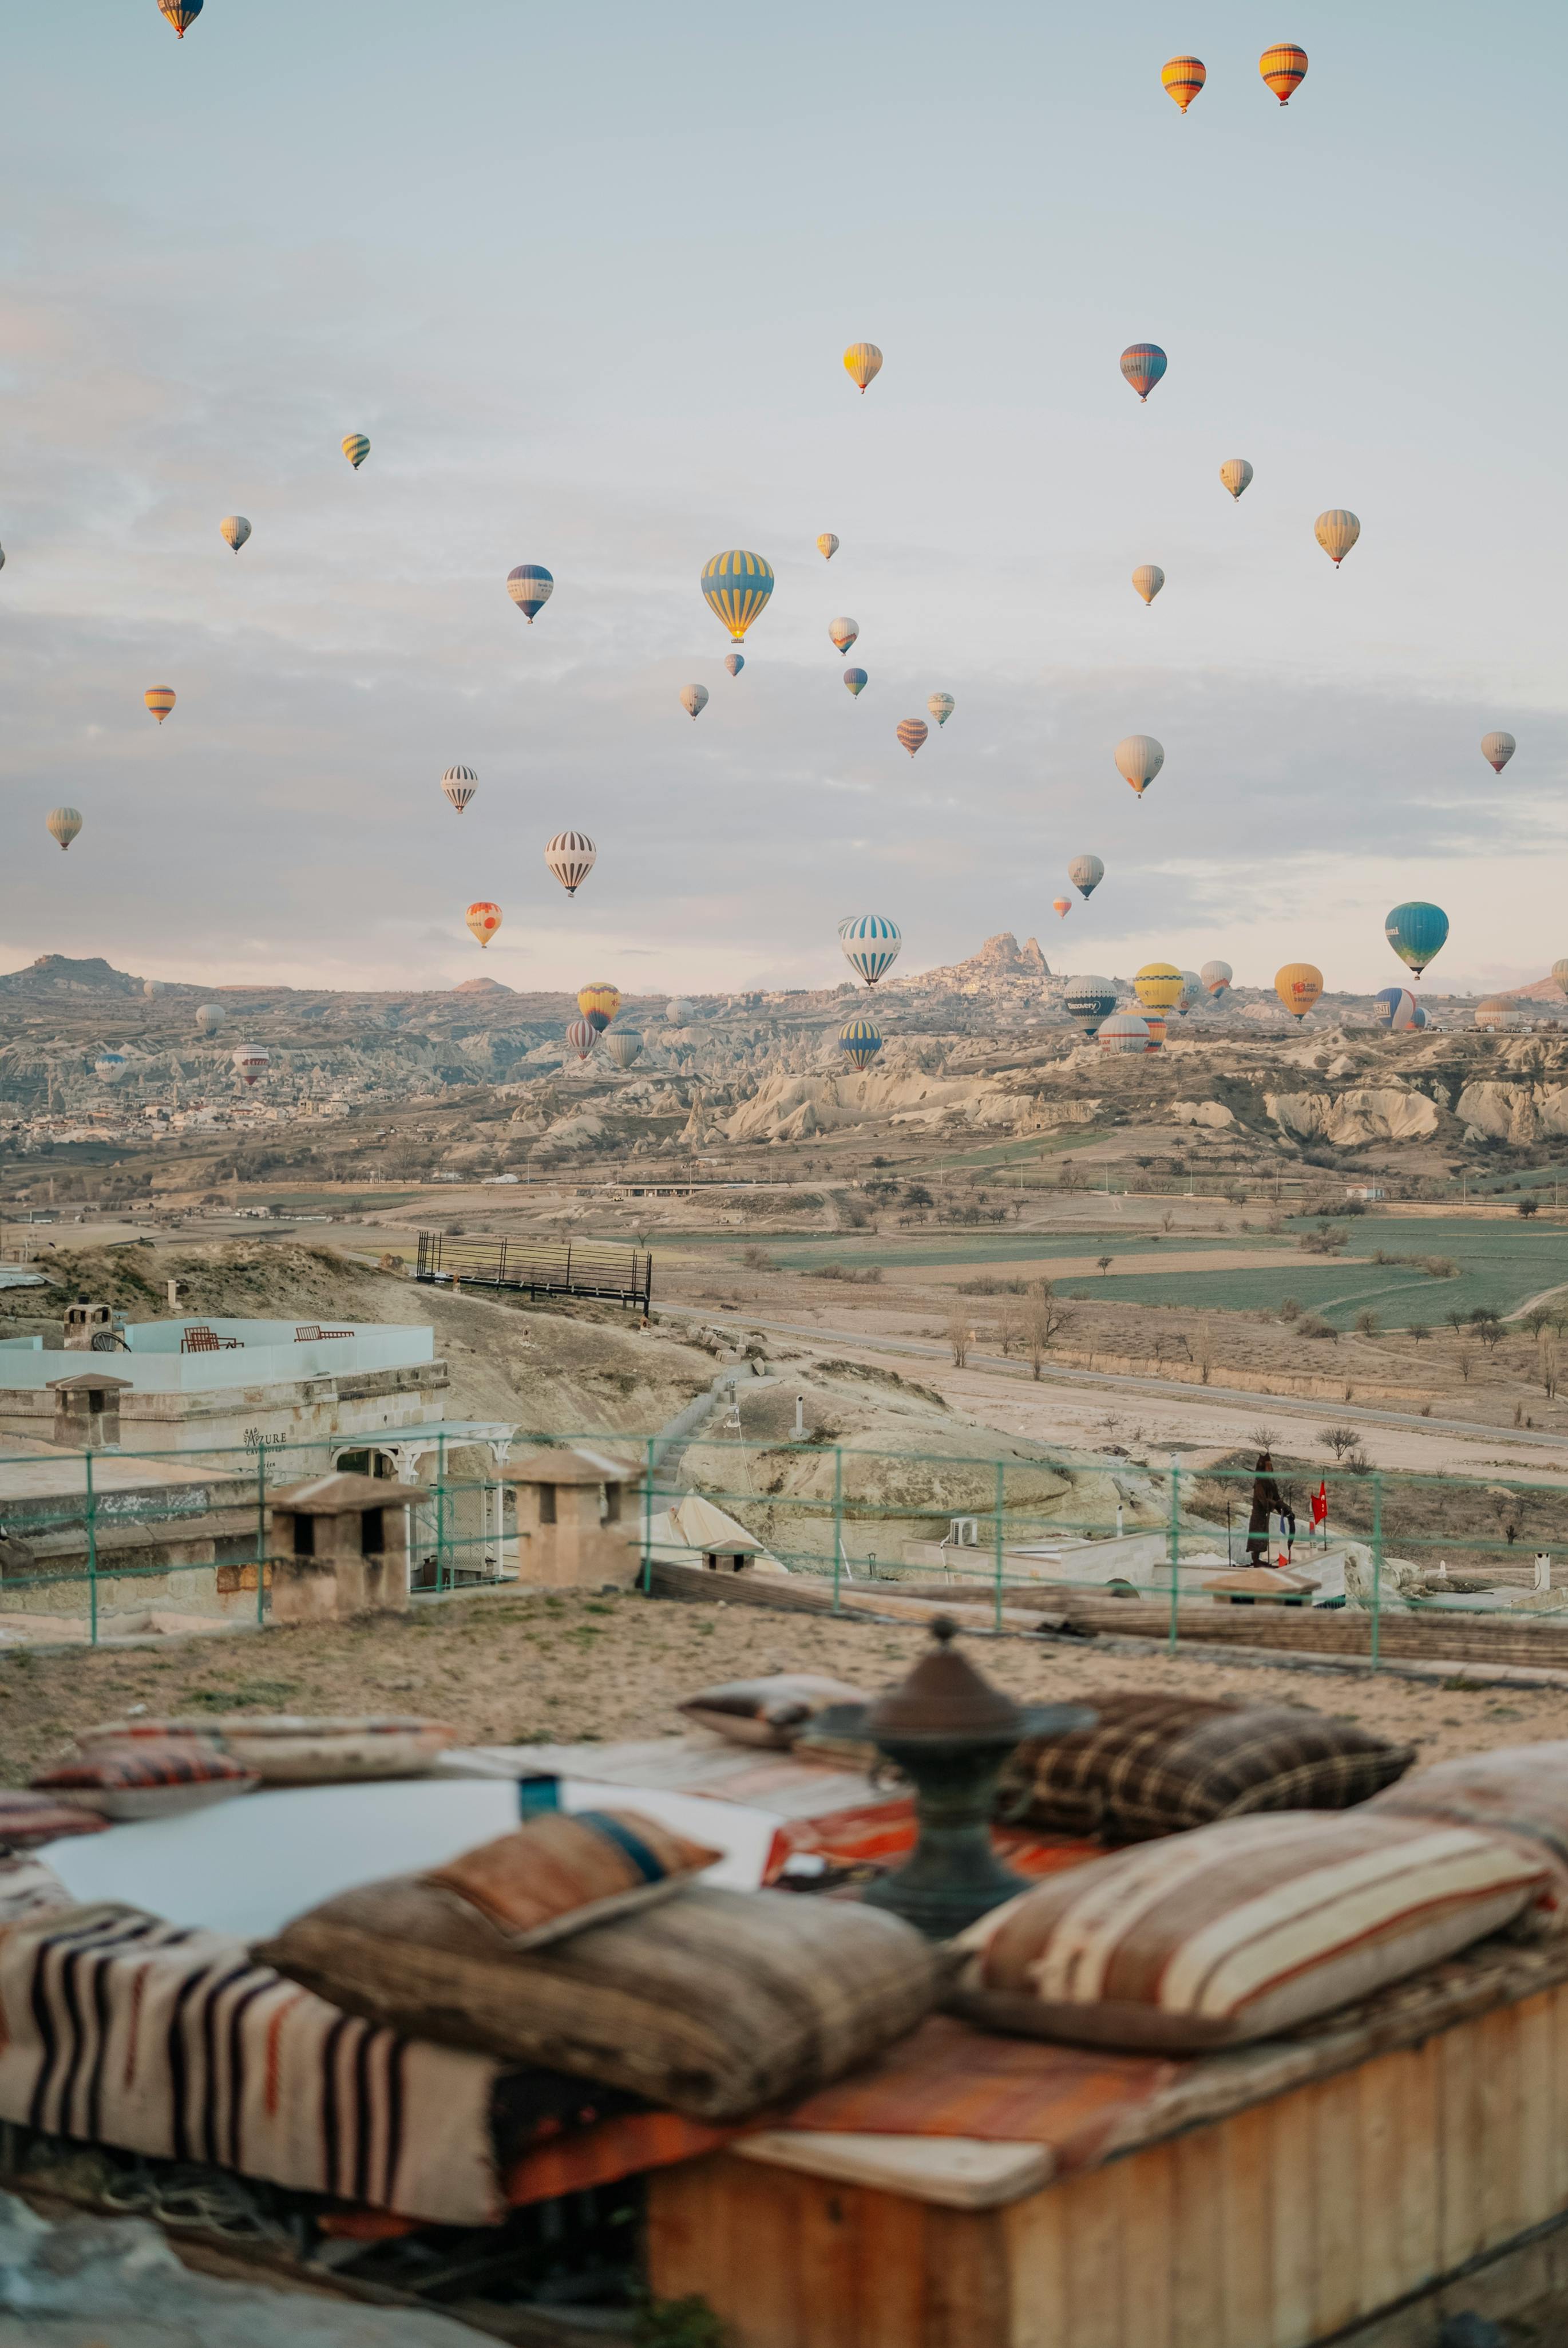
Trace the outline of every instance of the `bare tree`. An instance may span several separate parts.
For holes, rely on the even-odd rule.
[[[1206,1386],[1210,1382],[1214,1361],[1214,1351],[1212,1326],[1207,1319],[1200,1323],[1197,1336],[1196,1360],[1202,1384]]]
[[[1260,1425],[1253,1429],[1249,1440],[1258,1450],[1272,1453],[1279,1443],[1280,1438],[1277,1431],[1266,1425]]]
[[[1320,1446],[1332,1451],[1337,1460],[1340,1460],[1358,1443],[1358,1432],[1354,1427],[1344,1425],[1329,1425],[1318,1430],[1316,1439]]]
[[[955,1303],[949,1317],[948,1334],[955,1367],[961,1369],[966,1366],[971,1334],[965,1308],[959,1303]]]
[[[1555,1340],[1548,1328],[1542,1326],[1538,1334],[1538,1375],[1545,1395],[1549,1401],[1555,1396],[1559,1381],[1559,1359]]]
[[[1030,1289],[1025,1303],[1025,1344],[1034,1380],[1040,1380],[1044,1358],[1055,1336],[1067,1323],[1069,1316],[1057,1297],[1050,1281],[1043,1281]]]
[[[1470,1383],[1476,1358],[1476,1348],[1472,1340],[1468,1336],[1461,1336],[1456,1347],[1455,1360],[1463,1382]]]

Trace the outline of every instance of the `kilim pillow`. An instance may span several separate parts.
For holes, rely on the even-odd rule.
[[[1557,1741],[1461,1756],[1421,1770],[1377,1797],[1368,1813],[1444,1822],[1511,1838],[1548,1869],[1544,1882],[1516,1929],[1529,1938],[1550,1938],[1568,1932],[1568,1742]]]
[[[896,1917],[855,1903],[698,1887],[653,1908],[595,1926],[548,1949],[520,1953],[476,1908],[425,1879],[409,1877],[360,1888],[324,1902],[255,1951],[255,1956],[343,2008],[415,2037],[441,2041],[622,2087],[701,2119],[734,2120],[830,2082],[914,2028],[936,2000],[936,1957],[920,1935]]]
[[[425,1884],[465,1901],[489,1923],[504,1944],[518,1951],[538,1947],[610,1918],[664,1899],[724,1856],[720,1849],[698,1844],[636,1811],[593,1810],[569,1815],[553,1811],[463,1855],[423,1879]]]
[[[1009,1903],[971,1936],[984,1944],[966,1967],[954,2003],[972,2019],[1018,2033],[1126,2047],[1187,2053],[1269,2037],[1378,1990],[1507,1925],[1536,1894],[1544,1869],[1510,1841],[1465,1829],[1361,1813],[1335,1818],[1301,1813],[1228,1821],[1068,1871]]]
[[[787,1748],[819,1713],[836,1704],[856,1704],[865,1702],[864,1691],[833,1678],[805,1673],[780,1673],[756,1679],[734,1681],[702,1691],[680,1704],[679,1710],[692,1723],[739,1743],[774,1748]]]
[[[231,1714],[203,1718],[127,1720],[99,1725],[77,1732],[77,1743],[83,1752],[95,1752],[108,1745],[196,1737],[224,1751],[267,1785],[303,1785],[365,1782],[429,1774],[440,1754],[456,1741],[456,1731],[441,1723],[417,1716],[320,1717]]]
[[[1117,1842],[1143,1839],[1261,1810],[1341,1809],[1367,1800],[1409,1768],[1414,1754],[1354,1725],[1308,1709],[1189,1696],[1114,1691],[1081,1699],[1096,1715],[1094,1726],[1049,1738],[1026,1740],[1010,1760],[998,1799],[1002,1817],[1043,1831],[1093,1836]]]
[[[104,1821],[76,1806],[47,1794],[0,1788],[0,1852],[27,1851],[55,1840],[104,1831]]]
[[[214,1745],[189,1736],[160,1742],[149,1739],[118,1746],[106,1745],[65,1761],[32,1779],[33,1790],[56,1796],[62,1801],[114,1820],[146,1819],[194,1809],[253,1790],[259,1779]]]

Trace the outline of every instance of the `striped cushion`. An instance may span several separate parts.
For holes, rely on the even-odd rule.
[[[1303,1813],[1225,1822],[1077,1869],[1023,1895],[975,1928],[970,1942],[981,1944],[963,1975],[959,2008],[977,2019],[1034,2034],[1132,2047],[1189,2052],[1271,2036],[1392,1982],[1509,1923],[1535,1894],[1544,1869],[1507,1841],[1465,1829],[1362,1814],[1331,1818]]]
[[[547,1814],[456,1859],[422,1879],[427,1885],[457,1897],[487,1920],[507,1947],[519,1950],[542,1946],[598,1922],[666,1898],[724,1856],[720,1849],[695,1843],[637,1811],[603,1811]]]
[[[1369,1808],[1376,1814],[1447,1823],[1508,1837],[1546,1868],[1548,1873],[1534,1900],[1520,1920],[1518,1931],[1529,1938],[1553,1938],[1568,1932],[1568,1742],[1556,1741],[1461,1756],[1420,1770],[1378,1797]]]
[[[191,1737],[176,1737],[161,1742],[152,1738],[122,1745],[100,1744],[86,1754],[75,1756],[32,1779],[33,1789],[114,1820],[168,1816],[252,1790],[258,1779],[213,1744]]]
[[[775,1748],[787,1748],[818,1714],[834,1705],[863,1704],[865,1692],[843,1681],[812,1673],[777,1673],[755,1679],[734,1681],[704,1690],[680,1704],[679,1710],[696,1725],[710,1729],[735,1742]]]
[[[0,1852],[30,1850],[55,1840],[103,1831],[104,1822],[78,1807],[45,1793],[0,1788]]]
[[[1003,1817],[1042,1831],[1101,1837],[1117,1842],[1138,1840],[1257,1811],[1344,1808],[1368,1799],[1409,1768],[1414,1754],[1348,1722],[1307,1709],[1179,1695],[1112,1692],[1081,1698],[1096,1715],[1094,1726],[1056,1737],[1026,1741],[1010,1761],[999,1798]]]
[[[639,1914],[622,1916],[540,1952],[518,1952],[472,1907],[411,1876],[345,1892],[294,1921],[255,1955],[343,2009],[422,2039],[441,2040],[627,2089],[699,2119],[733,2120],[829,2083],[912,2029],[930,2009],[936,1994],[936,1957],[920,1935],[896,1917],[850,1902],[697,1887]]]

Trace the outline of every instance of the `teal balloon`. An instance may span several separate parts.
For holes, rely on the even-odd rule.
[[[1395,953],[1418,977],[1440,950],[1449,935],[1449,918],[1440,907],[1428,902],[1414,901],[1395,906],[1386,917],[1385,933]]]

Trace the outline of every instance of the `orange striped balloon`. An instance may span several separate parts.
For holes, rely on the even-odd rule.
[[[897,735],[900,743],[913,758],[927,738],[928,729],[926,722],[917,718],[904,720],[897,726]]]
[[[174,689],[167,686],[158,686],[148,690],[144,695],[145,705],[161,726],[175,705],[177,697]]]
[[[1304,49],[1295,43],[1278,43],[1265,50],[1259,61],[1259,74],[1284,107],[1308,73],[1308,58]]]
[[[1061,918],[1065,918],[1071,909],[1071,900],[1064,896],[1059,896],[1052,901],[1053,911]]]
[[[465,917],[466,925],[482,948],[486,947],[502,924],[503,918],[502,910],[497,904],[488,901],[475,901],[467,909]]]
[[[1184,55],[1170,58],[1162,68],[1162,85],[1184,115],[1205,84],[1206,70],[1203,61],[1194,56]]]

